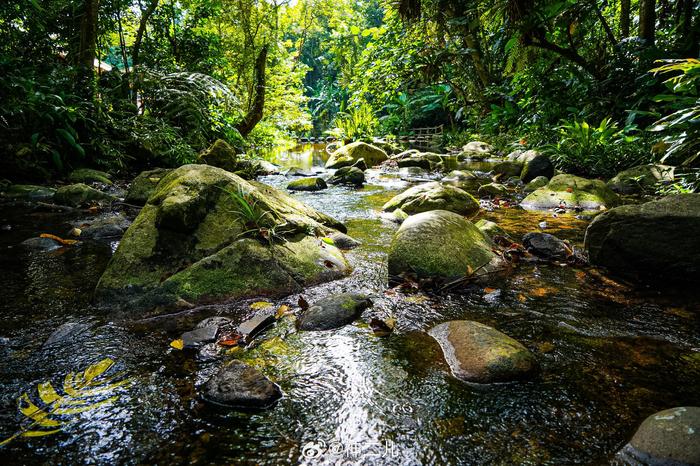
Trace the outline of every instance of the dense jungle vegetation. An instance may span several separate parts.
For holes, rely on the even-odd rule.
[[[19,0],[0,4],[0,140],[4,177],[26,181],[56,177],[82,166],[128,171],[150,165],[175,166],[194,160],[198,152],[220,137],[245,152],[302,137],[336,137],[349,140],[408,135],[413,128],[445,125],[444,146],[454,147],[481,136],[507,151],[513,144],[547,149],[561,170],[591,176],[610,176],[622,169],[656,160],[686,167],[675,190],[696,189],[700,118],[699,85],[700,5],[694,0],[585,1],[533,0],[466,1],[420,0],[137,0]]]

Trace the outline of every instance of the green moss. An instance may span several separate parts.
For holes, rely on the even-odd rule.
[[[100,182],[108,185],[112,185],[111,175],[105,172],[97,170],[91,169],[83,168],[74,170],[69,176],[69,180],[72,182],[77,183]]]
[[[602,180],[590,180],[570,175],[557,175],[551,179],[547,186],[537,189],[526,197],[521,204],[524,208],[537,209],[547,209],[556,207],[563,203],[570,208],[577,206],[586,209],[596,210],[602,207],[608,208],[616,206],[620,202],[618,197]]]
[[[431,182],[415,186],[394,197],[383,206],[383,210],[389,212],[400,209],[410,215],[433,210],[445,210],[465,215],[472,215],[479,211],[479,203],[475,198],[465,191],[450,185],[445,185],[438,182]]]
[[[378,147],[362,142],[355,142],[344,146],[335,151],[326,163],[325,168],[334,169],[352,165],[358,160],[363,158],[368,166],[374,166],[388,159],[387,153]]]

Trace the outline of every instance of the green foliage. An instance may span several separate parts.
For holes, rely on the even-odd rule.
[[[592,125],[585,121],[575,121],[561,125],[558,129],[560,140],[555,144],[546,147],[552,155],[553,160],[558,167],[567,173],[600,176],[611,176],[624,169],[650,161],[650,153],[645,150],[647,146],[643,144],[638,136],[632,134],[636,128],[630,127],[621,129],[609,118],[605,118],[596,126]]]
[[[371,107],[366,102],[361,103],[345,112],[337,114],[334,122],[335,128],[327,133],[339,139],[350,140],[370,140],[376,133],[379,123]]]
[[[675,74],[664,82],[672,94],[662,94],[655,97],[656,102],[664,102],[671,112],[656,122],[650,131],[662,131],[667,134],[662,141],[669,146],[661,161],[677,163],[687,166],[700,163],[700,60],[694,59],[684,60],[664,60],[665,64],[652,70],[655,74],[666,74],[671,73]]]
[[[284,240],[282,231],[287,224],[281,222],[281,216],[272,209],[268,209],[261,206],[259,200],[254,198],[251,194],[241,189],[237,191],[225,191],[230,196],[237,208],[234,212],[237,215],[243,220],[246,230],[239,235],[240,237],[252,235],[265,241],[271,244],[276,240]]]

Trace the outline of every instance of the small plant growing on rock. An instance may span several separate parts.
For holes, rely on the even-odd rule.
[[[246,230],[238,236],[241,237],[252,234],[256,237],[260,238],[271,244],[276,239],[284,241],[283,233],[282,229],[289,224],[283,221],[280,215],[272,209],[262,208],[259,204],[259,200],[255,199],[251,194],[240,188],[237,192],[231,191],[226,191],[237,206],[237,210],[233,211],[243,220]]]

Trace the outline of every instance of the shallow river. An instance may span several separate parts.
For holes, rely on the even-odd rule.
[[[44,233],[64,234],[80,214],[29,214],[9,207],[0,211],[0,224],[12,227],[0,232],[1,299],[0,304],[0,441],[28,428],[16,400],[25,393],[38,405],[40,383],[48,381],[61,392],[65,376],[111,357],[113,380],[130,382],[107,390],[102,404],[87,410],[65,411],[59,433],[37,437],[18,437],[0,447],[3,463],[30,464],[457,464],[608,464],[646,416],[663,408],[700,404],[700,340],[697,289],[686,295],[676,291],[629,286],[593,269],[522,263],[508,278],[485,287],[471,286],[452,294],[434,295],[387,288],[386,249],[397,226],[381,218],[379,209],[389,198],[411,185],[395,174],[369,170],[365,187],[358,190],[342,187],[294,195],[304,202],[346,223],[350,234],[364,244],[347,254],[355,270],[349,278],[308,289],[303,295],[310,302],[335,292],[358,291],[373,294],[374,306],[362,318],[394,316],[398,323],[394,334],[381,339],[362,321],[335,331],[295,333],[288,318],[262,336],[254,350],[233,353],[260,368],[283,388],[286,396],[269,411],[220,413],[198,401],[196,387],[213,369],[168,344],[205,317],[222,314],[241,320],[252,313],[249,301],[204,308],[182,315],[135,323],[126,316],[104,314],[91,307],[91,293],[116,244],[82,244],[50,253],[30,253],[16,246],[24,239]],[[452,377],[436,342],[424,332],[434,325],[451,319],[469,319],[488,324],[521,341],[537,358],[542,370],[531,381],[487,386],[470,386]],[[514,206],[480,212],[518,238],[546,220],[549,232],[580,245],[588,222],[566,215],[555,218],[548,212],[528,213]],[[324,148],[308,146],[269,155],[278,164],[322,172]],[[46,345],[47,337],[65,323],[76,323],[67,337]],[[281,175],[261,179],[282,189],[289,180]],[[296,305],[298,295],[274,303]],[[472,168],[489,169],[484,163]]]

